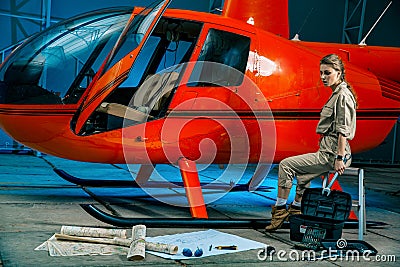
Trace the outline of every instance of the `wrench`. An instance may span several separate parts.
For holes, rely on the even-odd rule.
[[[328,177],[325,178],[323,182],[323,187],[322,194],[323,196],[326,192],[326,196],[330,196],[329,195],[331,191],[330,189],[335,181],[339,175],[336,171],[332,179],[328,185],[327,187],[326,185],[328,178]],[[343,159],[344,165],[350,158],[351,160],[351,156],[350,154],[346,154]]]

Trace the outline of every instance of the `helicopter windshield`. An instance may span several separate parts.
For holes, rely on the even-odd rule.
[[[132,8],[117,8],[97,11],[81,15],[56,24],[44,31],[30,38],[23,44],[5,61],[0,70],[0,103],[5,104],[73,104],[77,103],[108,54],[115,44],[132,12]]]

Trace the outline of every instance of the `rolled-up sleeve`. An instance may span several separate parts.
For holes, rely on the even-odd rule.
[[[336,106],[335,128],[336,133],[340,133],[348,139],[352,140],[355,134],[356,120],[356,114],[355,105],[354,101],[351,96],[344,94],[340,94],[337,99]]]

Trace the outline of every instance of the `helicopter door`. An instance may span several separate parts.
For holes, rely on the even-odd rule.
[[[128,77],[130,70],[138,55],[149,38],[159,20],[172,0],[158,0],[148,7],[142,10],[140,13],[136,14],[137,10],[134,9],[130,20],[123,31],[116,44],[90,86],[90,90],[86,96],[79,109],[72,124],[72,128],[76,134],[79,134],[84,125],[91,115],[100,105],[104,99]]]

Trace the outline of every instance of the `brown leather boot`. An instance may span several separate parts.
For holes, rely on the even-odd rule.
[[[265,230],[268,231],[274,231],[280,228],[289,215],[289,213],[286,209],[286,205],[281,205],[283,206],[272,206],[272,210],[271,212],[272,216],[271,220],[271,224],[265,227]]]
[[[298,207],[291,204],[289,207],[288,212],[289,212],[289,216],[287,217],[287,221],[288,220],[290,216],[295,215],[301,214],[301,207]]]

